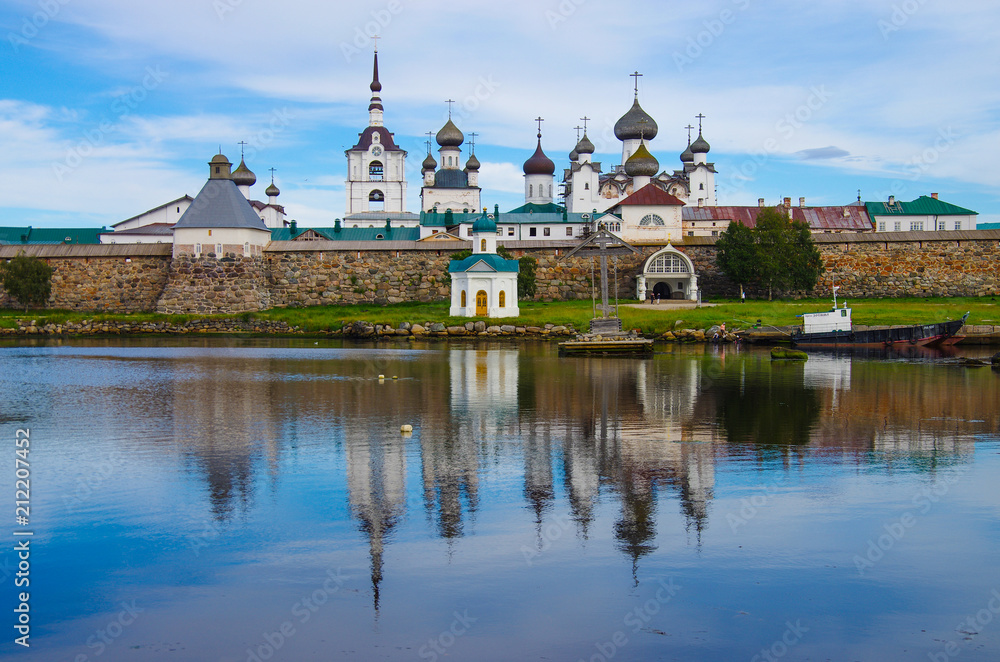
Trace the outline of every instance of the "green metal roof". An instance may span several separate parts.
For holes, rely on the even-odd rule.
[[[543,204],[533,203],[527,203],[506,213],[514,214],[525,213],[523,214],[534,213],[556,213],[561,214],[566,211],[565,207],[559,205],[554,203],[547,203]]]
[[[500,257],[499,255],[490,253],[483,253],[481,254],[474,254],[462,260],[452,260],[449,265],[448,273],[467,272],[471,267],[483,261],[497,272],[508,272],[519,273],[519,262],[516,260],[508,260]]]
[[[449,217],[448,212],[426,212],[422,211],[420,215],[420,225],[427,227],[447,227],[467,222],[474,222],[481,214],[481,212],[452,212]]]
[[[910,202],[896,201],[892,206],[885,202],[864,202],[870,216],[907,215],[977,215],[977,212],[927,196],[921,196]]]
[[[290,227],[271,229],[271,241],[286,241],[293,240],[307,231],[311,230],[332,241],[376,241],[381,240],[404,241],[417,241],[420,237],[420,228],[401,228],[395,227],[388,231],[384,226],[371,228],[349,228],[343,227],[338,230],[334,228],[298,228],[293,235]]]
[[[565,219],[562,212],[556,213],[548,213],[544,212],[534,213],[511,213],[502,213],[499,219],[495,219],[498,225],[531,224],[551,224],[588,223],[591,219],[583,219],[581,213],[573,213],[567,214]]]
[[[107,231],[103,228],[34,228],[28,226],[24,227],[0,227],[0,244],[100,244],[100,233]]]
[[[979,223],[976,229],[981,230],[1000,229],[1000,222],[995,223]]]

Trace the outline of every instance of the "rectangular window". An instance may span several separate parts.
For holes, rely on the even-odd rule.
[[[529,236],[534,237],[535,237],[537,233],[537,229],[535,227],[531,227],[529,230]]]
[[[897,232],[901,230],[901,221],[896,220],[898,221],[894,221],[894,231],[898,231]]]
[[[545,227],[544,229],[543,227],[543,235],[546,236],[550,236],[551,230],[549,227]]]
[[[217,257],[222,257],[223,255],[223,245],[221,244],[216,244],[215,249],[215,253]]]
[[[712,236],[714,237],[718,236],[718,231],[716,230],[712,230]]]
[[[515,235],[515,228],[513,227],[508,227],[507,232],[507,236],[512,237]]]
[[[571,227],[567,227],[566,230],[566,236],[571,237],[573,234],[573,228]]]
[[[199,242],[194,245],[194,250],[195,256],[200,256],[200,255],[202,251],[202,246]]]
[[[472,227],[470,226],[471,227],[467,227],[466,230],[467,236],[472,236]]]
[[[886,222],[884,221],[879,221],[878,224],[878,231],[883,232],[887,231],[886,230]]]
[[[962,229],[961,225],[961,221],[955,221],[954,224],[954,230],[956,230],[957,231]]]
[[[911,231],[923,231],[924,227],[924,221],[911,221],[910,228]]]
[[[688,234],[687,232],[688,236],[694,236],[694,231],[690,230],[689,229]]]

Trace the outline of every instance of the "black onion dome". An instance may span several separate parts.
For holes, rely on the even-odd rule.
[[[535,153],[524,162],[523,169],[524,174],[529,175],[534,175],[538,174],[547,175],[552,175],[555,171],[555,163],[545,155],[541,146],[539,137]]]
[[[462,145],[464,141],[464,135],[449,118],[447,122],[437,134],[436,140],[440,147],[458,147]]]
[[[481,166],[480,162],[475,155],[476,154],[471,154],[467,162],[466,166],[466,170],[473,171],[478,171]]]
[[[574,162],[579,158],[579,154],[575,147],[569,154],[569,160]]]
[[[254,173],[247,168],[243,159],[241,157],[241,161],[238,167],[232,174],[232,180],[239,186],[251,186],[256,183],[256,177]]]
[[[689,143],[685,150],[681,153],[680,158],[681,162],[685,163],[689,163],[694,161],[694,157],[691,148],[691,144]]]
[[[655,157],[654,158],[643,142],[636,151],[630,157],[625,164],[625,171],[627,175],[631,177],[642,176],[655,176],[659,170],[659,164]]]
[[[422,170],[433,170],[437,167],[437,162],[429,152],[426,157],[422,163]]]
[[[585,133],[584,135],[577,145],[575,149],[579,154],[593,154],[595,151],[595,146],[589,139]],[[654,126],[654,134],[655,132],[655,124]]]
[[[698,137],[690,146],[691,153],[708,153],[710,149],[709,143],[705,140],[700,131]]]
[[[642,109],[636,97],[632,106],[615,124],[614,131],[617,138],[622,141],[643,138],[647,140],[654,139],[658,130],[657,125],[651,116]]]

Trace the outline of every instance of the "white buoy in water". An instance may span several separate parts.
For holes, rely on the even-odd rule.
[[[408,424],[402,424],[400,430],[403,433],[408,433],[412,432],[413,428],[412,425]]]

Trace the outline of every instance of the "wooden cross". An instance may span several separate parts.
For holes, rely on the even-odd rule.
[[[644,75],[642,74],[637,71],[636,71],[632,74],[628,74],[635,79],[635,95],[637,96],[638,77],[640,77]]]
[[[451,119],[452,111],[452,104],[456,101],[449,99],[445,101],[448,105],[448,113],[449,119]]]

